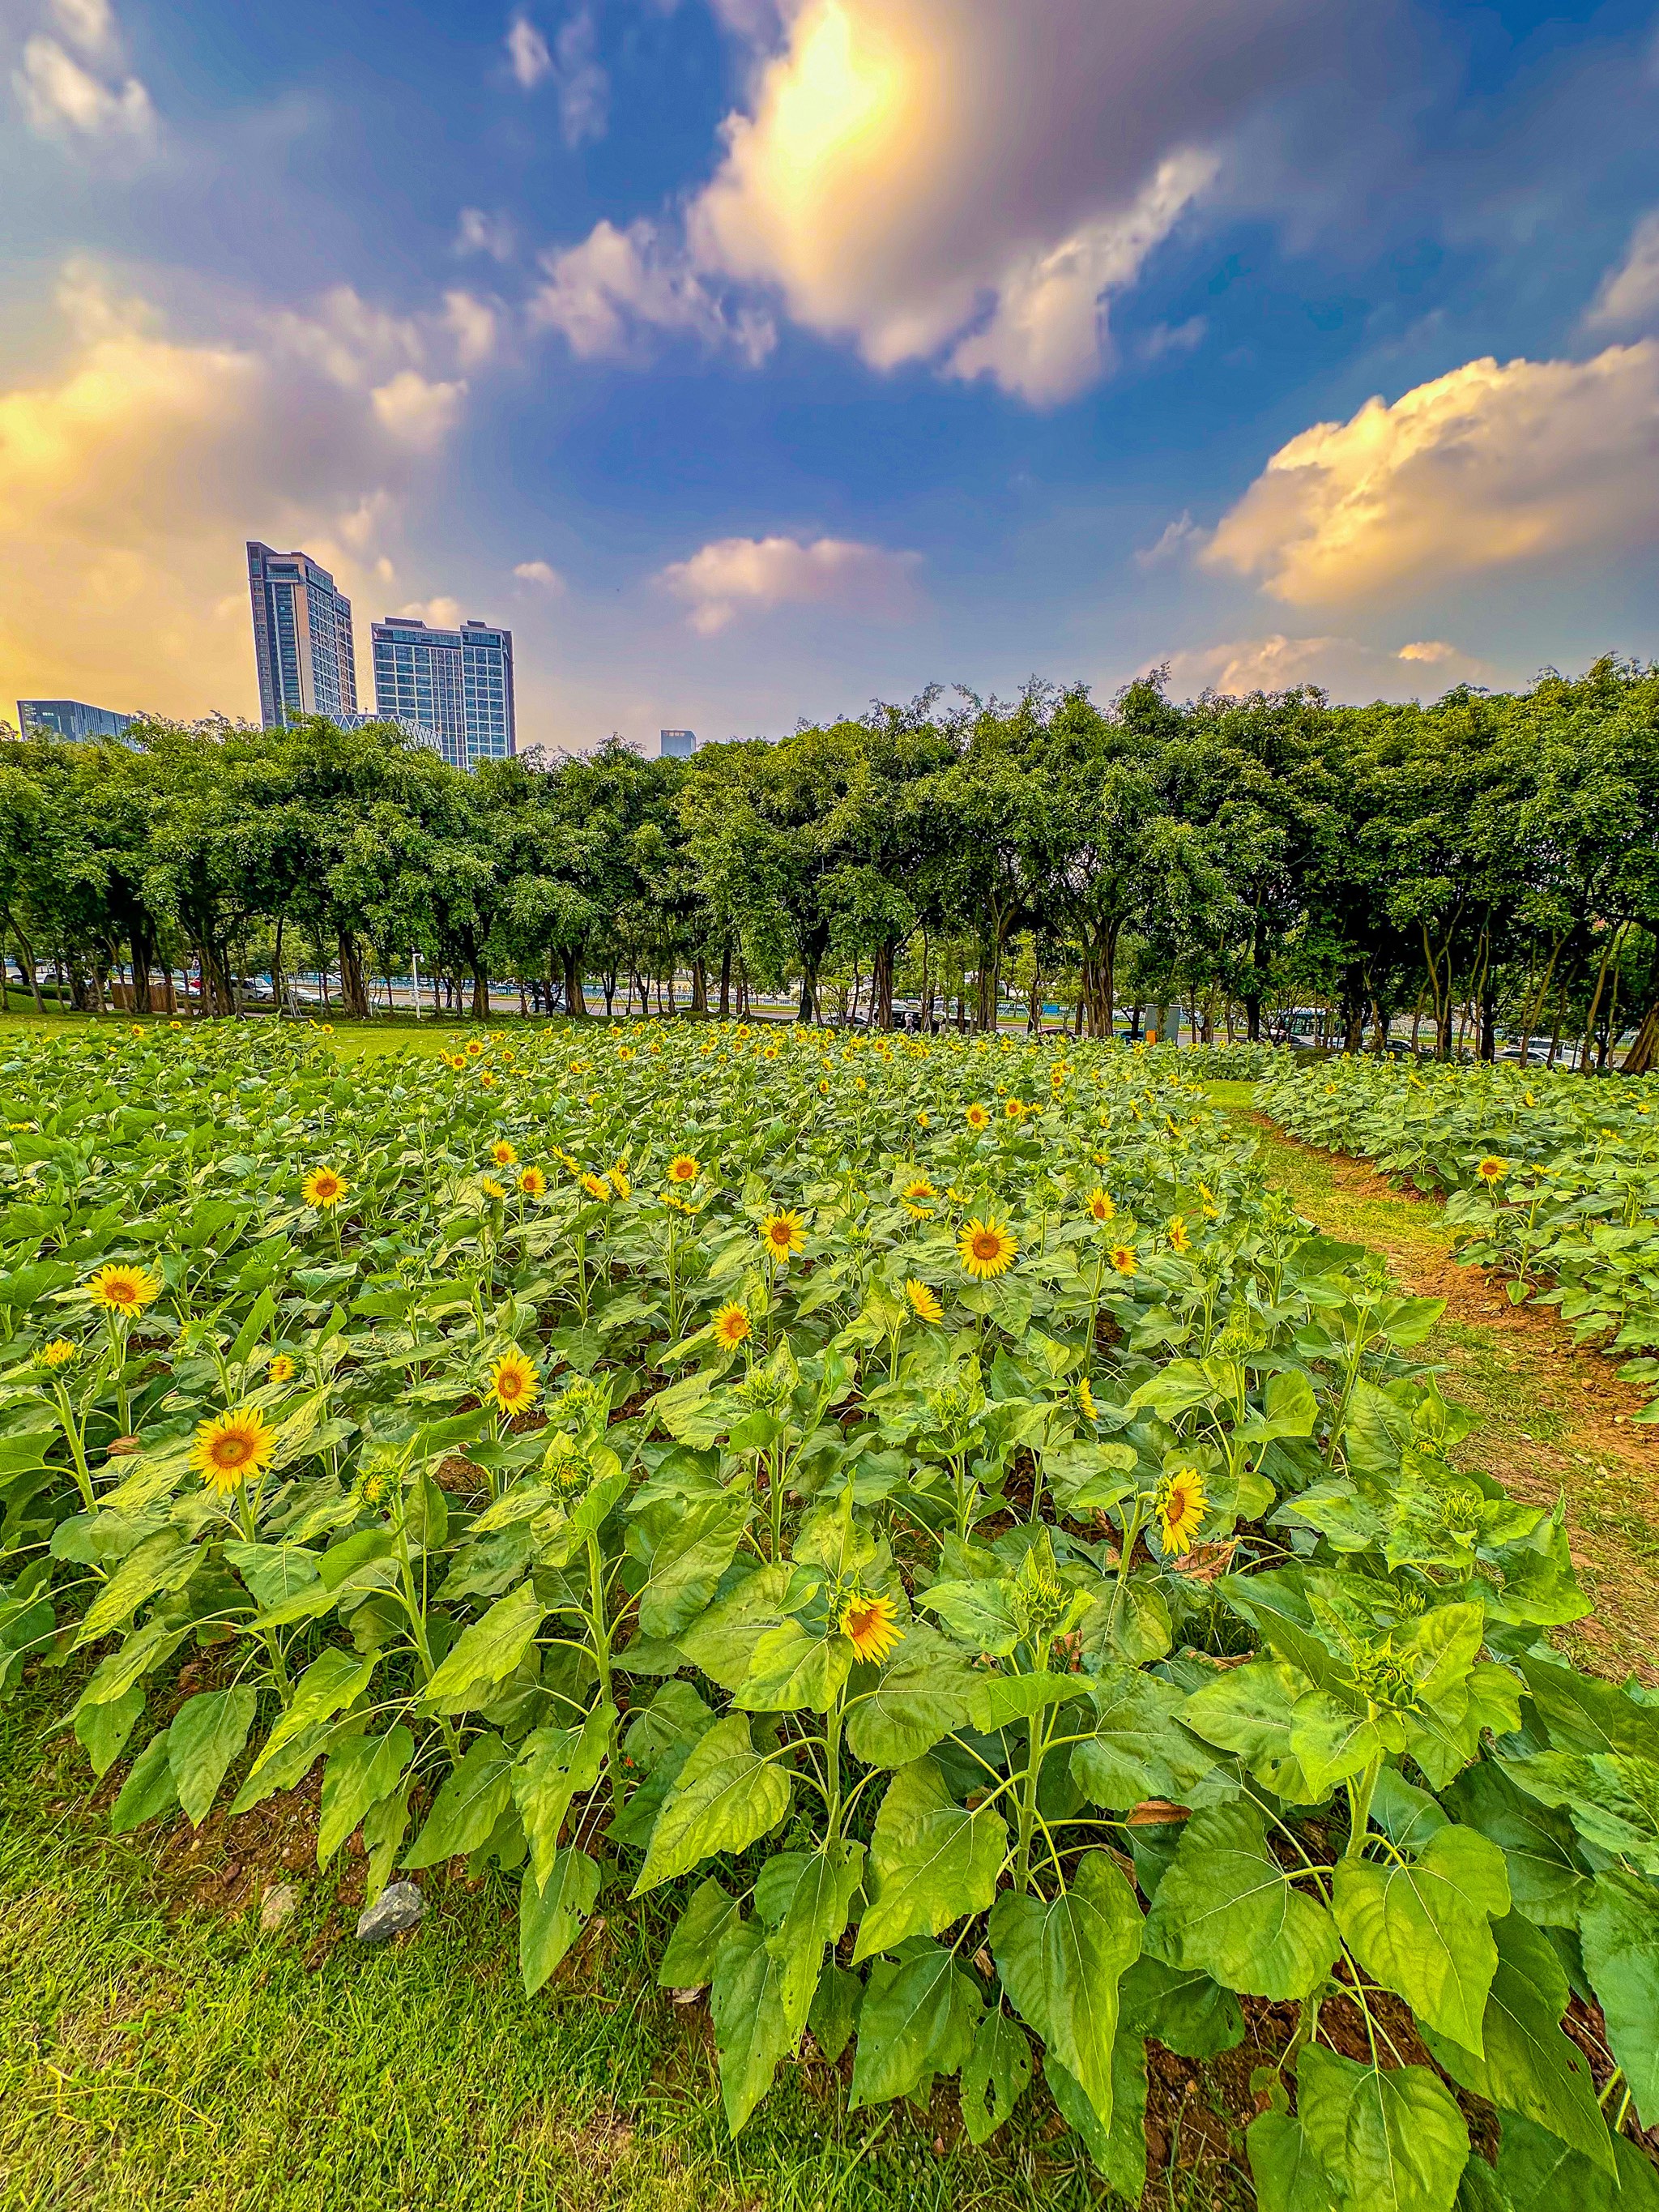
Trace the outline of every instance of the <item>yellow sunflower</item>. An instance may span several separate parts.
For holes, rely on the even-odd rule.
[[[1133,1248],[1127,1244],[1119,1244],[1112,1248],[1109,1255],[1110,1263],[1117,1274],[1126,1279],[1133,1276],[1138,1271],[1138,1258]]]
[[[111,1264],[100,1267],[91,1279],[89,1287],[93,1304],[131,1320],[158,1297],[163,1286],[161,1277],[153,1271],[142,1266]]]
[[[975,1101],[966,1109],[965,1118],[969,1127],[976,1132],[981,1132],[988,1127],[990,1119],[989,1111],[981,1103]]]
[[[304,1177],[301,1187],[301,1195],[305,1203],[319,1210],[327,1210],[336,1206],[346,1194],[349,1188],[346,1180],[339,1171],[329,1166],[321,1166],[310,1170]]]
[[[1178,1253],[1183,1253],[1190,1249],[1191,1237],[1183,1218],[1176,1216],[1171,1218],[1166,1227],[1166,1237],[1170,1249]]]
[[[701,1171],[700,1162],[689,1153],[679,1152],[672,1158],[667,1167],[667,1179],[672,1184],[679,1185],[696,1182]]]
[[[904,1285],[906,1296],[917,1317],[926,1323],[937,1324],[942,1318],[942,1306],[940,1301],[930,1287],[915,1279],[908,1279]]]
[[[463,1072],[467,1065],[466,1054],[458,1052],[446,1056],[453,1072]]]
[[[618,1199],[627,1199],[631,1194],[631,1183],[623,1164],[619,1162],[609,1170],[608,1178]]]
[[[1079,1407],[1085,1418],[1091,1421],[1098,1420],[1098,1409],[1090,1385],[1087,1379],[1079,1382],[1077,1393]]]
[[[710,1326],[716,1341],[727,1350],[733,1350],[750,1337],[752,1327],[750,1315],[745,1306],[735,1301],[721,1305],[714,1315]]]
[[[884,1595],[870,1597],[855,1589],[846,1600],[836,1623],[842,1634],[849,1639],[860,1661],[879,1661],[885,1657],[902,1638],[903,1631],[896,1626],[896,1611],[891,1601]]]
[[[526,1165],[520,1172],[517,1179],[517,1188],[522,1194],[533,1199],[539,1199],[545,1194],[547,1186],[545,1175],[538,1167]]]
[[[591,1173],[583,1173],[580,1179],[580,1186],[588,1195],[597,1200],[608,1200],[614,1195],[611,1183],[605,1178]]]
[[[226,1494],[250,1479],[257,1478],[269,1466],[274,1452],[276,1436],[257,1408],[244,1407],[207,1419],[198,1426],[191,1455],[192,1464],[210,1487]]]
[[[52,1340],[44,1346],[39,1356],[41,1364],[49,1369],[58,1369],[72,1362],[77,1356],[79,1347],[70,1340],[60,1338]]]
[[[1115,1218],[1115,1207],[1113,1200],[1103,1187],[1097,1186],[1090,1194],[1085,1202],[1087,1212],[1093,1221],[1098,1224],[1105,1224]]]
[[[1480,1160],[1476,1170],[1477,1176],[1490,1188],[1494,1187],[1506,1176],[1510,1170],[1510,1163],[1496,1156],[1486,1156]]]
[[[1178,1555],[1187,1553],[1207,1510],[1207,1499],[1201,1476],[1191,1467],[1177,1468],[1162,1476],[1155,1495],[1154,1508],[1164,1551]]]
[[[975,1279],[988,1279],[1000,1276],[1012,1266],[1018,1249],[1017,1242],[1005,1224],[989,1216],[970,1219],[957,1237],[957,1247],[964,1269]]]
[[[539,1395],[539,1383],[533,1364],[514,1346],[503,1354],[491,1368],[489,1394],[502,1413],[510,1415],[529,1410]]]
[[[769,1213],[760,1226],[759,1238],[769,1256],[776,1263],[781,1265],[804,1250],[805,1240],[805,1224],[802,1216],[793,1210],[783,1209]]]
[[[490,1158],[493,1164],[500,1169],[515,1165],[519,1158],[516,1150],[510,1142],[501,1139],[497,1141],[490,1147]]]
[[[291,1380],[296,1370],[295,1364],[292,1358],[284,1353],[278,1353],[271,1359],[267,1372],[267,1380],[274,1384],[280,1385]]]
[[[484,1195],[494,1202],[504,1200],[506,1194],[503,1185],[494,1177],[486,1176],[480,1178],[480,1187]]]
[[[1018,1097],[1011,1097],[1006,1102],[1004,1109],[1006,1117],[1011,1121],[1018,1121],[1026,1109]]]
[[[475,1059],[483,1054],[484,1047],[481,1041],[475,1039],[469,1041],[465,1048],[465,1056],[469,1059]]]

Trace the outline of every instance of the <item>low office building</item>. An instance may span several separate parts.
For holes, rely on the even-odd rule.
[[[18,701],[19,730],[25,736],[52,737],[79,742],[122,738],[135,715],[65,699],[27,699]]]

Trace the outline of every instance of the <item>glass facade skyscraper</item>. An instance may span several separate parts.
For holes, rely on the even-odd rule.
[[[70,700],[19,700],[19,727],[21,734],[52,737],[76,741],[86,741],[106,738],[121,738],[135,715]]]
[[[469,618],[456,629],[435,629],[414,617],[388,617],[372,627],[372,645],[377,712],[437,732],[445,759],[469,770],[480,758],[512,757],[516,751],[513,648],[511,631]]]
[[[659,757],[665,758],[690,758],[696,750],[696,732],[686,729],[662,729],[659,733]]]
[[[331,574],[303,552],[280,553],[257,541],[247,542],[247,556],[262,722],[266,728],[283,726],[297,715],[313,713],[333,718],[356,713],[357,700],[350,600],[337,590]]]

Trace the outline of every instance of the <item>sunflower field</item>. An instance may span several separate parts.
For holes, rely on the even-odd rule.
[[[726,2119],[738,2130],[805,2039],[843,2071],[850,2108],[951,2097],[977,2143],[1042,2088],[1116,2192],[1143,2194],[1148,2043],[1197,2059],[1263,2041],[1247,2155],[1267,2212],[1659,2204],[1643,2131],[1659,2123],[1659,1703],[1562,1664],[1547,1632],[1583,1614],[1561,1521],[1453,1464],[1467,1423],[1417,1358],[1441,1305],[1395,1293],[1368,1255],[1311,1231],[1168,1054],[686,1023],[553,1027],[347,1066],[319,1031],[154,1025],[3,1042],[0,1279],[0,1686],[49,1681],[122,1830],[258,1803],[321,1769],[319,1864],[358,1837],[371,1887],[456,1861],[516,1892],[525,1988],[544,1984],[606,1895],[673,1900],[659,1980],[708,1997]],[[1497,1140],[1473,1108],[1448,1158]]]
[[[1503,1271],[1512,1298],[1558,1307],[1575,1337],[1621,1360],[1620,1373],[1655,1395],[1641,1419],[1659,1420],[1659,1081],[1650,1078],[1589,1080],[1577,1075],[1484,1065],[1407,1066],[1368,1057],[1344,1057],[1312,1068],[1282,1068],[1258,1084],[1257,1103],[1295,1137],[1371,1159],[1387,1173],[1447,1198],[1447,1218],[1459,1225],[1462,1257]]]

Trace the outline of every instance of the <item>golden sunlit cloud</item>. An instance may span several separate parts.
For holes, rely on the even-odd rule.
[[[1255,578],[1277,599],[1299,606],[1338,603],[1532,560],[1613,553],[1659,538],[1659,340],[1610,348],[1587,362],[1478,359],[1408,392],[1392,404],[1374,397],[1347,422],[1315,424],[1280,449],[1198,553],[1200,564]]]
[[[843,611],[892,620],[913,611],[916,600],[915,575],[921,556],[854,542],[822,538],[808,544],[777,535],[763,539],[734,538],[708,544],[688,560],[670,565],[658,580],[690,608],[690,626],[701,635],[712,635],[726,627],[740,611],[764,611],[783,605],[832,605]]]
[[[1490,682],[1493,671],[1486,664],[1444,640],[1417,641],[1395,649],[1374,647],[1342,636],[1290,637],[1278,634],[1177,652],[1168,658],[1169,689],[1175,697],[1192,697],[1208,690],[1233,697],[1314,684],[1341,700],[1437,698],[1458,683]]]
[[[124,709],[146,708],[180,716],[257,711],[243,544],[250,535],[304,547],[333,568],[347,590],[391,579],[382,543],[399,505],[453,426],[465,388],[459,380],[428,377],[419,365],[428,341],[416,325],[382,326],[353,295],[331,295],[316,317],[266,317],[236,341],[176,337],[149,303],[119,294],[97,269],[70,264],[59,283],[57,302],[70,340],[56,373],[0,393],[0,697],[73,696]]]

